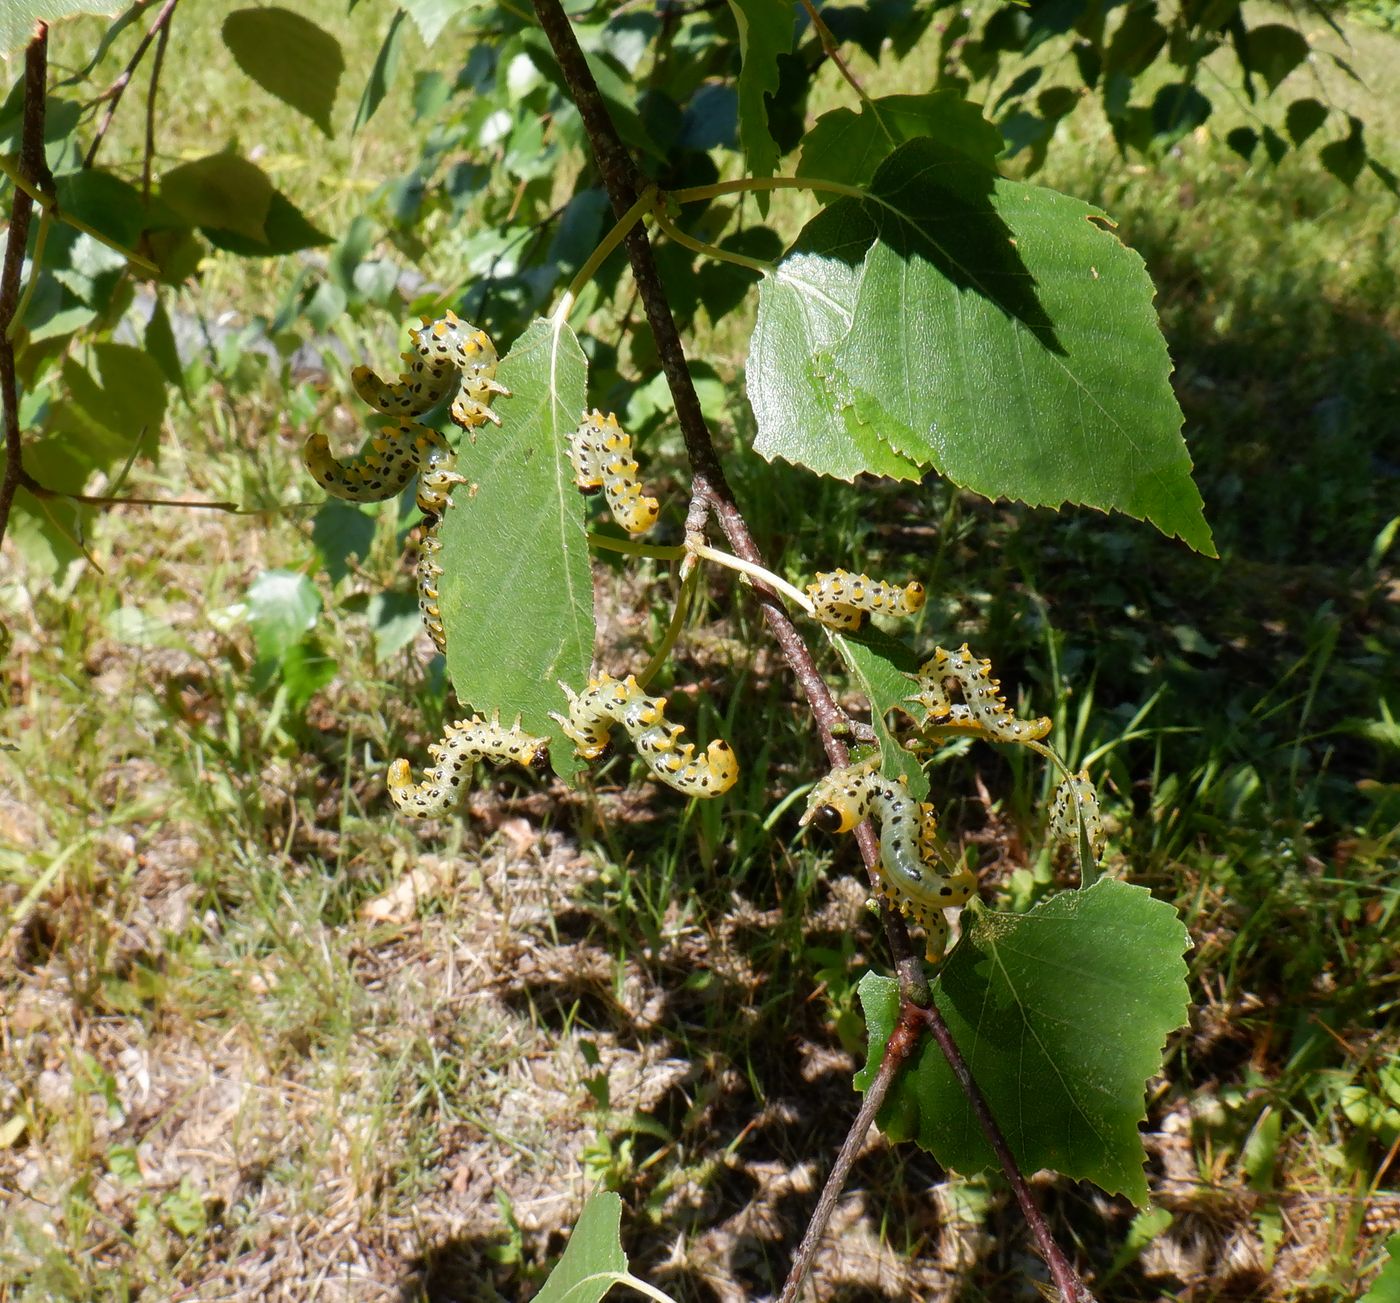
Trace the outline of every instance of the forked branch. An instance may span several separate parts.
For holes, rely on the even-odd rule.
[[[673,401],[692,473],[692,506],[687,529],[698,529],[706,510],[713,514],[735,555],[752,566],[766,569],[722,469],[692,381],[683,346],[642,222],[632,224],[624,240],[631,267]],[[883,920],[899,980],[903,1009],[900,1025],[924,1023],[933,1033],[974,1107],[1028,1218],[1064,1303],[1092,1303],[1092,1298],[1051,1238],[1020,1171],[933,1002],[927,978],[901,915],[884,907]],[[645,186],[618,133],[559,0],[533,0],[534,9],[580,115],[615,216],[621,221],[637,204]],[[778,595],[759,579],[753,585],[769,628],[806,697],[831,765],[848,764],[848,750],[836,730],[844,726],[844,716]],[[782,1298],[794,1300],[850,1165],[879,1107],[868,1096],[846,1139],[839,1159],[807,1233]],[[855,832],[867,869],[873,873],[880,860],[875,832],[867,820]],[[899,1060],[888,1051],[881,1072],[887,1088]]]

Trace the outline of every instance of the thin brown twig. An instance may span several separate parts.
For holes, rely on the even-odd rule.
[[[145,123],[145,135],[142,172],[142,186],[143,200],[149,203],[152,177],[152,166],[155,150],[155,120],[160,73],[161,73],[173,23],[173,4],[172,15],[160,29],[147,92]]]
[[[113,507],[126,505],[174,507],[192,509],[209,509],[234,514],[260,514],[256,511],[249,511],[236,502],[228,501],[149,498],[134,496],[98,495],[51,489],[36,480],[28,472],[20,469],[20,485],[39,498],[62,499],[98,507]]]
[[[84,168],[91,168],[100,147],[112,123],[116,110],[136,68],[144,56],[151,43],[169,20],[179,0],[167,0],[138,45],[124,70],[98,98],[108,101],[108,107],[84,161]]]
[[[14,498],[23,477],[21,436],[14,346],[9,329],[19,306],[24,259],[34,202],[26,190],[16,185],[13,197],[3,266],[0,270],[0,402],[3,406],[5,449],[5,470],[0,486],[0,541],[6,532]],[[52,180],[44,156],[48,26],[40,21],[26,49],[22,133],[18,166],[20,174],[37,185],[52,190]]]
[[[905,1012],[916,1007],[908,1004],[902,1010],[900,1019],[887,1041],[884,1053],[876,1075],[864,1093],[863,1102],[829,1174],[785,1282],[777,1303],[796,1303],[820,1245],[825,1228],[829,1222],[855,1159],[901,1065],[917,1047],[920,1025],[918,1013],[910,1014]]]
[[[925,1009],[906,1004],[902,1009],[902,1017],[915,1017],[922,1021],[938,1045],[969,1103],[980,1128],[996,1156],[1064,1303],[1097,1303],[1055,1241],[1022,1173],[940,1010],[933,1004]]]
[[[825,53],[843,77],[851,86],[862,101],[868,101],[869,97],[838,51],[834,35],[821,17],[812,0],[801,0]]]
[[[759,566],[764,564],[724,475],[695,391],[681,339],[642,223],[631,229],[625,241],[634,278],[673,399],[692,473],[692,501],[707,504],[736,555]],[[617,132],[559,0],[532,0],[535,11],[578,110],[616,217],[620,220],[636,203],[640,188],[637,168]],[[805,695],[832,765],[848,763],[848,750],[836,732],[844,717],[779,597],[759,581],[752,585],[770,630]],[[899,980],[903,1006],[928,1010],[933,996],[901,915],[885,908],[882,916]],[[1030,1200],[1032,1229],[1061,1291],[1063,1303],[1092,1303],[1092,1299],[1058,1249]],[[975,1085],[940,1016],[929,1026],[955,1071],[972,1100]],[[1013,1174],[1029,1195],[1012,1155],[983,1100],[979,1120],[997,1136],[996,1149],[1010,1180]],[[856,828],[856,837],[868,870],[873,874],[880,858],[873,828],[867,820]],[[939,1037],[934,1027],[942,1027],[947,1043]]]

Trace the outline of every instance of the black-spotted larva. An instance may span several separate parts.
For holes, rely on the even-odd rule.
[[[385,382],[367,366],[354,367],[350,379],[359,396],[378,411],[410,417],[422,415],[445,399],[455,386],[457,390],[449,413],[454,422],[468,430],[490,421],[500,425],[500,417],[489,407],[494,396],[510,394],[495,378],[499,355],[486,331],[460,319],[450,310],[439,320],[422,317],[421,326],[410,330],[411,351],[401,354],[408,367],[394,383]]]
[[[1043,738],[1050,732],[1053,723],[1048,716],[1024,721],[1012,712],[999,692],[1000,682],[992,677],[992,666],[989,660],[977,660],[966,643],[955,653],[938,646],[933,656],[913,677],[921,690],[905,700],[922,706],[927,713],[923,724],[965,728],[1001,741],[1022,743]],[[944,682],[949,677],[957,681],[964,701],[956,703],[951,701]]]
[[[815,618],[832,628],[853,631],[861,626],[865,611],[899,617],[911,615],[923,607],[927,596],[924,584],[915,581],[901,587],[841,569],[830,572],[818,572],[813,583],[807,585],[806,590],[815,607]]]
[[[309,436],[303,451],[304,464],[313,477],[331,496],[355,502],[378,502],[397,496],[420,470],[450,465],[452,451],[441,434],[421,424],[404,420],[374,433],[355,457],[343,463],[332,455],[327,437],[319,433]]]
[[[585,492],[595,492],[601,488],[614,518],[629,534],[639,535],[651,530],[659,515],[659,501],[645,494],[639,479],[639,467],[632,455],[631,437],[621,429],[614,413],[586,412],[576,432],[569,436],[568,445],[577,488]]]
[[[866,817],[874,817],[880,825],[880,862],[878,875],[883,899],[918,924],[925,930],[927,957],[932,961],[941,957],[948,941],[948,925],[943,910],[962,907],[976,891],[976,877],[965,868],[950,874],[943,868],[936,840],[936,819],[932,805],[914,801],[903,778],[894,781],[880,774],[878,754],[865,761],[833,770],[813,787],[801,824],[813,823],[827,832],[849,832]]]
[[[1080,838],[1079,821],[1074,810],[1082,817],[1092,855],[1096,861],[1102,853],[1105,839],[1097,791],[1086,769],[1067,777],[1058,784],[1053,797],[1049,829],[1049,835],[1052,841],[1069,845],[1077,850]]]
[[[449,812],[458,802],[473,763],[479,760],[516,763],[543,773],[549,768],[548,739],[530,735],[521,730],[519,719],[508,729],[500,724],[499,713],[494,711],[489,721],[477,716],[447,725],[442,742],[429,745],[428,752],[435,762],[418,784],[413,783],[410,762],[405,759],[397,759],[389,766],[386,785],[397,808],[417,817],[439,817]]]
[[[445,572],[436,561],[442,547],[435,528],[427,531],[422,538],[416,572],[419,609],[423,623],[439,652],[446,653],[446,637],[441,615],[437,582]]]
[[[668,724],[664,717],[666,699],[647,696],[631,674],[621,681],[605,673],[592,678],[583,693],[576,693],[565,684],[560,684],[569,702],[568,716],[552,713],[583,759],[595,759],[609,746],[612,725],[622,724],[656,779],[690,796],[705,797],[720,795],[734,785],[738,774],[737,758],[723,738],[711,741],[704,753],[696,754],[694,743],[677,741],[684,730],[680,725]]]

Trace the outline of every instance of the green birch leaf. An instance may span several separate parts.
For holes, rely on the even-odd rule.
[[[754,177],[767,177],[773,174],[779,150],[769,128],[766,96],[775,93],[779,86],[779,57],[791,50],[794,31],[793,6],[785,0],[729,0],[738,31],[741,57],[738,91],[739,134],[750,172]]]
[[[1143,518],[1210,556],[1215,553],[1181,432],[1182,415],[1169,384],[1171,364],[1152,303],[1154,290],[1141,258],[1100,225],[1108,217],[1090,205],[1041,187],[1008,181],[930,139],[902,145],[877,171],[869,200],[842,199],[810,223],[800,238],[806,280],[825,284],[838,276],[832,261],[859,272],[850,328],[818,360],[835,410],[877,432],[895,451],[990,499],[1002,496],[1057,507],[1068,501]],[[775,437],[765,424],[763,389],[796,383],[791,365],[787,374],[747,373],[759,426],[759,450]],[[760,286],[761,302],[778,275]]]
[[[746,365],[747,391],[758,424],[754,450],[768,460],[781,459],[848,482],[861,472],[905,480],[919,480],[924,472],[918,463],[897,453],[869,426],[858,422],[849,408],[843,409],[828,387],[820,359],[850,330],[859,280],[858,270],[835,257],[792,253],[760,284],[758,312]]]
[[[242,9],[229,14],[222,26],[222,39],[241,69],[265,90],[311,120],[328,137],[332,136],[331,114],[345,63],[338,39],[307,18],[286,8],[271,7]]]
[[[113,17],[127,7],[127,0],[4,0],[0,5],[0,55],[7,58],[27,45],[33,34],[34,24],[39,21],[50,23],[78,15],[95,14]]]
[[[1141,1137],[1146,1081],[1159,1069],[1166,1036],[1187,1021],[1188,999],[1184,953],[1191,943],[1177,912],[1143,888],[1103,877],[1088,889],[1059,893],[1021,916],[973,908],[964,914],[964,935],[935,982],[935,999],[1023,1172],[1048,1168],[1145,1205],[1148,1197]],[[927,1038],[895,1081],[879,1122],[892,1140],[914,1139],[945,1167],[966,1174],[998,1165],[937,1044]],[[869,1057],[855,1084],[863,1091],[873,1079],[898,1012],[897,985],[869,973],[859,986],[870,1034]]]
[[[1270,90],[1274,91],[1289,73],[1306,61],[1310,52],[1309,42],[1303,34],[1295,28],[1284,24],[1265,24],[1248,30],[1242,53],[1245,67],[1263,77]]]
[[[459,700],[485,714],[497,709],[508,725],[518,713],[527,732],[554,735],[553,757],[557,772],[570,773],[572,748],[548,713],[565,707],[558,679],[579,687],[588,679],[594,643],[592,580],[585,528],[584,500],[575,487],[565,439],[576,429],[586,404],[586,360],[571,329],[536,319],[501,363],[497,377],[513,394],[495,401],[504,427],[485,426],[473,443],[463,440],[457,468],[471,483],[457,488],[441,529],[443,576],[439,584],[450,676]]]
[[[920,660],[909,646],[868,623],[860,630],[850,633],[827,632],[857,681],[871,706],[871,721],[880,743],[882,773],[890,778],[907,777],[911,795],[922,802],[929,792],[928,778],[917,757],[905,750],[887,723],[888,713],[896,708],[907,709],[900,703],[914,691],[914,684],[904,675],[917,671]]]
[[[621,1198],[615,1192],[601,1191],[587,1201],[562,1256],[535,1298],[535,1303],[598,1303],[614,1284],[627,1274],[628,1262],[621,1245],[620,1232]]]
[[[980,106],[965,100],[958,91],[943,90],[921,95],[893,95],[862,103],[859,112],[842,107],[821,115],[804,139],[797,175],[859,185],[867,184],[884,158],[904,142],[922,137],[932,137],[953,151],[965,154],[972,160],[990,169],[1006,144],[999,129],[984,118]]]
[[[219,153],[177,166],[161,177],[161,197],[177,214],[196,226],[227,229],[261,244],[266,244],[265,225],[274,192],[271,182],[264,172],[254,164],[234,154]]]
[[[1400,1233],[1389,1237],[1386,1245],[1387,1261],[1367,1292],[1358,1303],[1400,1303]]]

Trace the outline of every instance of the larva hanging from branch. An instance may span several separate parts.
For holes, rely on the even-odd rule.
[[[518,717],[509,729],[501,725],[498,712],[493,712],[489,721],[477,716],[447,725],[442,742],[429,745],[428,752],[436,763],[425,772],[423,781],[414,784],[410,763],[405,759],[397,759],[389,766],[386,783],[391,797],[399,809],[416,817],[440,817],[453,809],[459,800],[473,764],[480,760],[515,763],[542,773],[549,769],[548,739],[529,735],[521,729]]]
[[[1066,844],[1078,851],[1080,840],[1080,818],[1082,818],[1093,860],[1097,861],[1102,854],[1105,839],[1098,795],[1086,769],[1077,774],[1066,777],[1057,785],[1053,798],[1049,829],[1049,836],[1053,842]]]
[[[1013,713],[999,692],[1000,682],[992,677],[992,666],[989,660],[977,660],[966,643],[954,653],[937,646],[933,657],[912,677],[919,686],[919,691],[905,700],[922,706],[926,713],[923,725],[953,726],[980,733],[998,741],[1021,743],[1039,740],[1050,732],[1053,723],[1048,716],[1024,721]],[[963,698],[962,702],[952,702],[944,683],[949,677],[957,681]]]
[[[576,432],[569,436],[568,445],[577,488],[587,493],[602,489],[613,517],[631,535],[645,534],[654,526],[659,514],[659,501],[645,494],[639,479],[639,467],[632,455],[631,437],[621,429],[614,413],[586,412]]]
[[[915,581],[901,587],[841,569],[830,572],[818,572],[813,583],[806,585],[806,591],[815,606],[815,618],[824,624],[840,630],[855,631],[861,626],[865,612],[878,613],[899,617],[912,615],[922,608],[927,597],[924,584]]]
[[[607,674],[591,678],[583,693],[576,693],[565,683],[560,684],[569,702],[568,715],[552,713],[564,732],[574,743],[580,757],[595,760],[609,746],[613,724],[623,725],[654,777],[688,796],[711,797],[729,790],[738,778],[738,761],[724,739],[711,740],[704,753],[697,754],[693,742],[678,742],[684,727],[665,722],[665,698],[648,697],[631,674],[621,681]]]
[[[811,823],[828,832],[849,832],[867,816],[878,820],[881,857],[877,875],[883,900],[922,926],[926,936],[926,952],[930,962],[940,959],[947,945],[948,927],[944,909],[961,907],[976,892],[976,877],[966,868],[949,873],[944,867],[936,835],[936,817],[932,805],[915,802],[904,779],[890,780],[879,772],[879,755],[865,761],[831,771],[813,787],[801,824]]]
[[[501,418],[489,406],[495,395],[509,395],[509,390],[494,379],[499,359],[493,342],[484,330],[460,319],[450,310],[439,320],[423,317],[419,328],[410,329],[411,351],[401,354],[409,369],[401,373],[397,382],[387,383],[366,366],[354,367],[350,377],[358,396],[381,413],[420,416],[443,401],[455,386],[457,390],[449,413],[455,424],[470,430],[490,421],[500,426]]]

